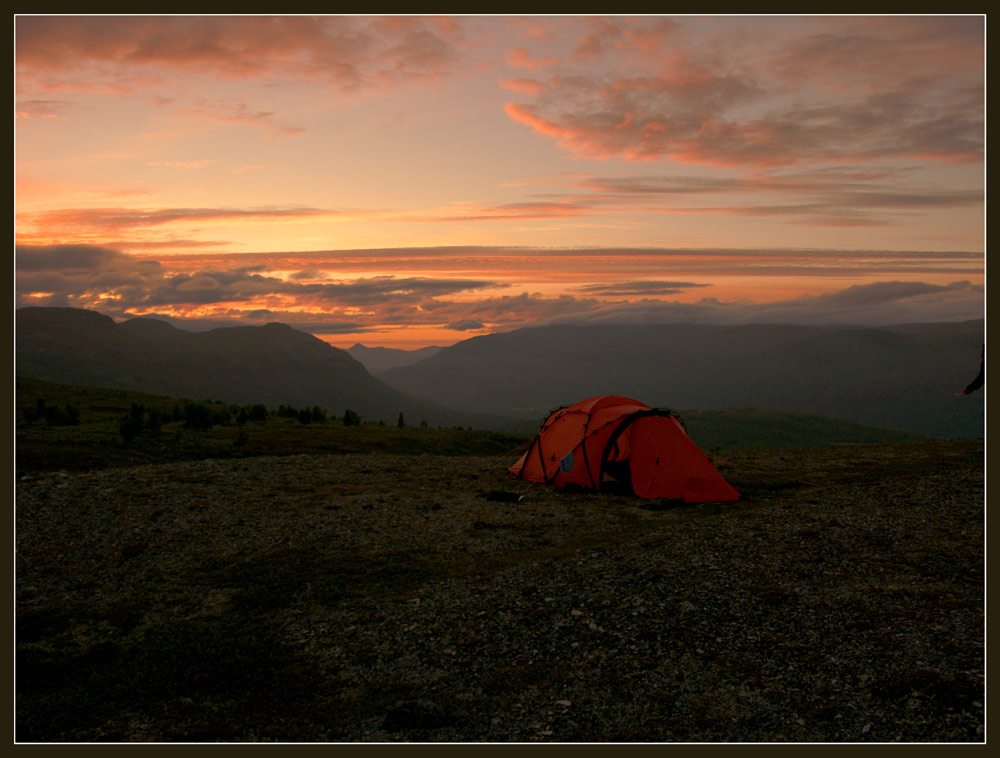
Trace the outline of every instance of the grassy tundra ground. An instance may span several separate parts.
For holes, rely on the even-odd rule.
[[[20,741],[447,741],[683,741],[982,742],[984,738],[984,485],[982,440],[933,441],[774,451],[716,451],[717,468],[744,496],[739,503],[675,507],[624,496],[567,493],[511,479],[512,439],[461,430],[355,428],[339,452],[278,424],[271,428],[295,455],[222,457],[234,448],[231,428],[119,446],[86,439],[90,426],[19,429],[16,516],[16,739]],[[524,494],[516,502],[497,493]]]
[[[950,441],[719,456],[719,469],[746,497],[739,503],[665,509],[630,497],[563,493],[510,480],[505,457],[350,454],[171,463],[89,472],[28,474],[17,489],[17,739],[21,741],[898,741],[979,741],[983,739],[983,478],[981,441]],[[491,492],[527,490],[520,503],[491,499]]]

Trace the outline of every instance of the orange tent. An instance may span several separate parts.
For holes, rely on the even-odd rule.
[[[518,478],[564,487],[625,492],[647,499],[658,498],[682,500],[689,503],[736,501],[740,494],[729,485],[687,435],[682,420],[672,411],[652,407],[626,397],[603,395],[551,411],[528,450],[510,470]]]

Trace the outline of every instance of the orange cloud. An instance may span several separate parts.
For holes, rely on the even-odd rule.
[[[546,56],[535,58],[524,48],[518,47],[510,50],[506,53],[504,61],[508,66],[519,68],[527,68],[534,71],[544,67],[550,66],[558,62],[558,59],[550,56]]]
[[[195,169],[218,163],[218,161],[213,159],[208,160],[190,161],[177,161],[147,162],[145,165],[155,168],[169,168],[183,170],[188,170]]]
[[[15,117],[19,119],[53,119],[61,117],[61,112],[68,107],[72,106],[71,102],[64,100],[38,99],[19,100],[16,105]]]
[[[534,101],[506,105],[506,114],[582,158],[634,161],[670,160],[700,165],[761,167],[901,158],[958,164],[982,161],[984,142],[983,19],[915,18],[899,20],[825,18],[799,21],[797,37],[782,36],[783,25],[768,27],[772,34],[761,34],[753,46],[723,25],[714,38],[681,32],[675,20],[641,19],[593,19],[593,31],[580,40],[574,54],[575,68],[557,67],[552,76],[520,90]]]
[[[592,31],[581,38],[573,53],[573,58],[579,60],[598,60],[606,55],[624,51],[630,55],[659,57],[667,47],[668,42],[676,42],[682,28],[679,22],[670,18],[656,17],[642,20],[639,24],[618,19],[598,18],[586,18],[587,25]]]
[[[581,132],[540,116],[529,106],[516,103],[506,103],[504,110],[514,120],[532,127],[538,133],[559,139],[559,146],[567,147],[576,151],[588,148],[587,141],[581,138]]]
[[[507,89],[532,95],[538,95],[543,91],[544,85],[536,80],[524,78],[514,78],[506,80],[501,80],[500,85]]]
[[[532,201],[517,203],[491,205],[487,204],[465,203],[456,208],[443,211],[411,216],[401,220],[439,223],[444,222],[497,221],[561,218],[579,216],[599,211],[573,199],[562,201]]]
[[[100,208],[70,208],[17,214],[17,241],[22,244],[40,244],[65,243],[122,244],[131,247],[155,249],[177,247],[214,246],[224,243],[178,238],[172,235],[149,237],[150,231],[166,225],[183,225],[295,221],[343,215],[347,212],[309,208],[137,208],[104,207]]]
[[[909,320],[950,320],[982,317],[983,289],[970,280],[981,257],[971,253],[894,252],[819,250],[739,250],[468,248],[426,248],[148,258],[124,254],[106,247],[76,245],[18,246],[15,252],[17,305],[88,307],[120,317],[147,314],[168,316],[183,328],[203,328],[278,320],[321,335],[428,328],[447,331],[486,331],[555,321],[587,323],[661,323],[665,322],[738,323],[764,320],[794,323],[898,323]],[[426,276],[362,275],[328,277],[323,274],[354,266],[395,271],[412,261],[433,263],[437,271]],[[724,289],[735,300],[693,299],[707,285],[716,293],[727,278],[741,282],[739,290]],[[493,272],[518,277],[523,284],[507,284],[512,294],[495,294],[502,284],[489,280]],[[801,295],[803,277],[827,295]],[[941,280],[941,276],[964,267],[967,281]],[[922,282],[911,278],[922,272],[940,283]],[[845,279],[860,283],[837,292]],[[533,290],[545,282],[546,293]],[[748,291],[747,278],[757,282]],[[795,284],[773,287],[784,280]],[[450,274],[441,276],[442,263]]]
[[[461,25],[452,20],[420,17],[294,16],[19,16],[15,23],[18,74],[49,85],[92,87],[95,72],[109,77],[127,70],[147,69],[161,74],[171,70],[233,78],[268,76],[286,78],[306,77],[346,88],[375,83],[387,84],[419,77],[436,77],[456,66],[464,39]]]
[[[283,137],[296,136],[305,132],[305,128],[281,124],[276,121],[276,114],[272,111],[254,111],[244,102],[225,103],[200,101],[182,111],[190,114],[201,115],[220,120],[244,124],[263,129],[269,133],[269,138],[273,139]]]

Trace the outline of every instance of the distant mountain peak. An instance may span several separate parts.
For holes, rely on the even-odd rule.
[[[432,356],[444,348],[437,346],[430,346],[410,350],[382,347],[368,347],[360,343],[357,343],[346,351],[366,367],[371,373],[376,374],[382,371],[412,365]]]

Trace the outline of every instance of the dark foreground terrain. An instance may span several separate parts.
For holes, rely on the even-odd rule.
[[[355,453],[172,462],[85,472],[24,473],[17,486],[17,741],[409,741],[980,742],[984,740],[984,491],[982,441],[962,440],[778,451],[719,452],[713,457],[722,474],[745,496],[740,503],[672,508],[624,496],[570,494],[514,481],[505,470],[517,457]],[[501,493],[525,494],[518,503]]]

